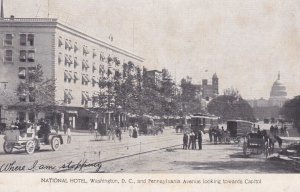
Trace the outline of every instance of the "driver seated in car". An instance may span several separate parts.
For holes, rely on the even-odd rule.
[[[51,132],[50,130],[50,126],[48,121],[45,122],[43,118],[42,118],[39,123],[40,127],[40,130],[38,132],[38,137],[40,138],[44,138],[44,141],[46,144],[49,143],[48,137],[50,132]]]

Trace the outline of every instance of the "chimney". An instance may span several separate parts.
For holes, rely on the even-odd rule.
[[[4,19],[4,13],[3,4],[3,0],[1,0],[1,9],[0,18],[3,19]]]

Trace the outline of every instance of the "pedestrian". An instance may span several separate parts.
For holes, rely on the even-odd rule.
[[[218,133],[217,129],[214,129],[213,132],[213,136],[214,144],[217,144],[218,140]]]
[[[279,129],[277,125],[275,125],[274,129],[274,133],[277,137],[279,133]]]
[[[211,143],[212,141],[212,136],[213,138],[212,132],[213,128],[211,127],[210,126],[209,133],[209,138]]]
[[[72,127],[68,126],[67,131],[67,143],[70,144],[71,142],[71,128]]]
[[[50,126],[48,119],[47,121],[43,121],[45,120],[43,119],[42,118],[39,124],[40,125],[40,129],[38,133],[38,137],[40,138],[44,138],[43,139],[46,145],[47,143],[48,145],[49,141],[48,137],[51,131],[49,130],[51,129]]]
[[[274,127],[275,126],[271,125],[270,130],[270,134],[274,135]]]
[[[193,136],[193,132],[190,132],[188,135],[188,149],[190,149],[192,145]]]
[[[106,132],[108,136],[108,140],[112,139],[111,138],[111,130],[110,125],[106,125],[107,127],[107,131]]]
[[[202,142],[203,134],[202,130],[199,130],[197,134],[197,137],[199,150],[202,150]]]
[[[129,133],[129,137],[132,137],[133,131],[133,126],[131,124],[128,129]]]
[[[121,129],[118,127],[116,129],[116,135],[118,139],[119,137],[119,141],[121,141],[121,137],[122,133]]]
[[[135,125],[133,130],[132,135],[133,138],[137,138],[138,136],[138,134],[137,131],[138,133],[137,129],[138,129],[136,125]]]
[[[224,141],[225,135],[225,131],[223,125],[221,128],[220,135],[221,141],[220,142],[222,143],[226,141]]]
[[[64,123],[63,125],[64,135],[66,135],[66,132],[68,127],[67,123]]]
[[[92,135],[93,132],[93,128],[94,126],[92,122],[89,122],[88,127],[89,130]]]
[[[257,134],[261,135],[261,131],[259,126],[258,124]]]
[[[188,145],[188,135],[186,131],[183,136],[183,149],[187,149]]]
[[[287,126],[284,126],[284,135],[285,137],[289,137],[289,133],[287,129]]]

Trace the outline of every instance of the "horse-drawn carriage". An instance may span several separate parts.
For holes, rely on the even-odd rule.
[[[269,137],[262,133],[248,133],[245,138],[244,136],[243,147],[243,153],[244,157],[246,157],[252,154],[263,154],[267,157],[271,154],[274,147],[274,145],[272,149],[272,146],[268,138]]]
[[[55,131],[51,131],[48,135],[47,133],[46,138],[44,134],[42,137],[38,137],[38,134],[39,126],[30,125],[24,130],[19,130],[17,126],[13,126],[9,129],[5,131],[4,141],[3,148],[5,153],[12,153],[15,148],[17,150],[21,150],[25,149],[25,151],[29,154],[31,154],[40,149],[41,146],[46,145],[51,145],[52,150],[55,151],[59,149],[61,144],[63,144],[63,140],[61,135],[57,134]]]
[[[139,129],[139,134],[148,135],[153,135],[162,134],[164,129],[164,125],[163,123],[155,122],[151,116],[144,115],[142,116],[137,117],[133,117],[130,119],[130,123],[134,125],[135,124],[137,124]]]

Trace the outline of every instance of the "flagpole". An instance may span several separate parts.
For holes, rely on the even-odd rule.
[[[49,12],[49,8],[50,4],[49,0],[48,1],[48,19],[50,14]]]
[[[134,38],[135,34],[134,31],[135,33],[135,22],[133,20],[133,40],[132,38],[133,42],[133,53],[134,51],[134,40],[135,36]]]

